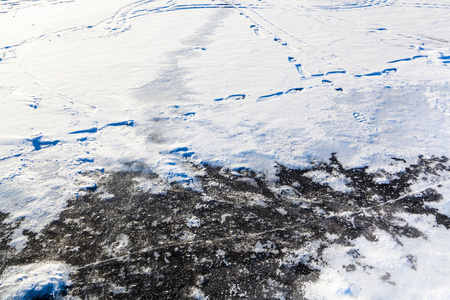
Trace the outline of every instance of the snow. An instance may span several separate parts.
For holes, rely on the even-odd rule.
[[[332,247],[325,250],[324,257],[328,265],[323,268],[318,281],[307,285],[303,288],[308,299],[389,299],[396,298],[419,299],[446,299],[448,295],[449,257],[448,250],[449,244],[447,230],[442,226],[436,226],[435,221],[431,218],[424,216],[413,216],[408,214],[398,215],[415,227],[419,228],[426,233],[427,238],[414,239],[400,238],[401,244],[393,239],[388,233],[380,231],[376,232],[377,242],[370,242],[363,237],[354,240],[352,246],[346,247]],[[353,266],[349,270],[348,266]]]
[[[253,252],[256,253],[265,253],[268,251],[274,251],[276,247],[274,243],[268,240],[264,244],[260,241],[258,240],[254,247]]]
[[[204,293],[199,289],[197,288],[193,288],[192,291],[191,296],[193,299],[200,300],[204,300],[209,299],[209,297],[205,297]]]
[[[163,194],[166,192],[167,188],[167,183],[162,181],[159,179],[149,179],[135,178],[135,180],[137,184],[137,188],[141,190],[148,191],[152,191],[152,193],[159,194]]]
[[[51,6],[43,2],[25,9],[21,6],[1,15],[1,22],[18,29],[15,35],[2,29],[2,68],[0,96],[2,100],[1,177],[3,200],[11,203],[3,206],[11,215],[10,220],[27,217],[23,226],[37,231],[57,216],[65,201],[80,188],[90,188],[93,184],[77,184],[81,173],[96,170],[123,168],[123,162],[138,162],[171,181],[191,183],[193,172],[182,165],[184,158],[231,167],[247,167],[273,175],[275,162],[294,167],[305,166],[312,160],[327,159],[333,151],[346,165],[353,166],[384,162],[392,156],[414,159],[420,154],[445,155],[448,151],[448,118],[447,114],[449,70],[439,58],[449,52],[445,45],[447,20],[437,7],[418,9],[409,4],[398,5],[366,2],[370,9],[352,9],[346,1],[334,6],[325,1],[321,4],[306,1],[304,6],[281,1],[264,3],[248,2],[240,9],[213,9],[214,2],[208,2],[212,9],[151,11],[165,6],[163,1],[123,1],[95,2],[99,12],[94,14],[89,1],[75,1]],[[393,67],[399,71],[375,76],[353,77]],[[37,210],[25,204],[32,202],[42,210],[40,222],[32,223]],[[44,203],[49,198],[58,208],[46,211]],[[44,143],[39,150],[30,143],[36,136]],[[388,62],[418,55],[428,56],[395,63]],[[29,186],[28,192],[16,191],[18,186]],[[237,94],[246,96],[240,100],[229,96]],[[404,17],[387,17],[397,15],[400,8]],[[406,36],[401,30],[405,29],[414,36]],[[298,73],[299,63],[304,71],[302,76]],[[305,22],[294,22],[301,15]],[[69,14],[70,18],[53,17]],[[433,12],[432,21],[426,18]]]
[[[198,217],[191,215],[193,216],[188,217],[186,221],[187,226],[191,228],[199,227],[201,223],[200,219]]]
[[[28,265],[9,267],[3,273],[0,279],[0,294],[2,295],[2,299],[24,299],[49,296],[50,295],[56,296],[61,294],[71,283],[69,275],[74,269],[67,265],[60,263],[52,262],[54,263],[37,263]]]
[[[350,192],[353,190],[347,186],[349,179],[340,174],[333,176],[334,175],[323,171],[311,171],[307,173],[306,172],[305,176],[310,177],[314,181],[318,183],[323,184],[330,186],[334,190],[341,192]]]
[[[186,160],[233,168],[248,168],[274,178],[277,163],[292,167],[307,167],[311,161],[327,160],[334,151],[346,167],[368,166],[372,169],[386,168],[393,156],[414,162],[419,155],[449,156],[450,62],[448,3],[443,0],[418,1],[321,0],[213,1],[76,0],[72,1],[3,1],[0,6],[0,211],[10,214],[6,222],[22,220],[9,245],[20,251],[28,240],[21,234],[24,229],[38,232],[51,222],[80,191],[97,187],[93,175],[108,171],[140,168],[161,175],[165,180],[193,187],[195,171],[185,165]],[[344,274],[339,264],[355,262],[343,248],[327,249],[326,256],[331,265],[323,270],[319,281],[305,290],[311,299],[356,297],[367,299],[379,293],[379,298],[443,298],[448,289],[443,281],[448,275],[448,232],[428,220],[414,220],[427,232],[428,240],[401,240],[405,247],[400,247],[381,231],[378,243],[370,243],[361,238],[353,242],[363,257],[360,263],[377,266],[368,273],[361,270]],[[63,287],[67,268],[56,264],[12,269],[3,275],[3,287],[8,286],[10,295],[23,295],[24,291]],[[349,192],[345,179],[315,172],[310,178],[343,192]],[[136,182],[142,189],[164,194],[165,183],[149,181]],[[448,216],[448,181],[440,180],[447,202],[428,204]],[[12,281],[19,272],[37,274],[13,288]],[[409,267],[405,257],[410,254],[421,258],[415,271]],[[200,220],[193,216],[185,222],[191,227],[200,227]],[[42,276],[46,269],[58,279],[47,281]],[[204,299],[201,290],[193,290],[193,298]],[[254,205],[265,205],[264,201],[256,199]],[[380,177],[379,182],[389,182],[390,178]],[[389,272],[390,279],[380,280]],[[372,282],[365,287],[360,282]],[[107,200],[115,195],[105,194]]]
[[[317,258],[318,249],[321,247],[320,242],[313,242],[315,243],[310,243],[306,244],[304,248],[296,250],[293,254],[288,255],[283,261],[282,264],[285,265],[292,266],[296,266],[300,264],[308,264],[308,260],[309,261],[313,258]]]

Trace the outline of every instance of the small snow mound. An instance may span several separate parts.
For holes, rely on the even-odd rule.
[[[335,173],[336,174],[331,174],[324,171],[317,170],[311,171],[306,173],[305,175],[313,180],[318,183],[323,185],[327,185],[336,191],[347,193],[354,190],[347,185],[352,181],[350,179],[341,174]]]
[[[55,297],[64,295],[67,287],[71,285],[69,275],[73,270],[73,268],[67,265],[59,263],[37,263],[23,266],[13,266],[6,269],[0,279],[0,295],[2,295],[2,299],[14,300],[19,299],[33,299],[51,296]]]
[[[199,289],[198,288],[194,288],[192,291],[191,297],[194,299],[199,300],[205,300],[209,299],[209,296],[205,297],[204,293]]]
[[[194,227],[199,227],[200,225],[200,220],[199,218],[195,216],[190,216],[192,217],[187,218],[187,226],[191,228]]]
[[[273,251],[275,251],[276,247],[276,245],[272,242],[268,240],[267,241],[265,244],[263,244],[258,240],[254,247],[253,252],[258,253],[265,253]]]

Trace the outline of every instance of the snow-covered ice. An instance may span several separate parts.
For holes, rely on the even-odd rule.
[[[343,168],[368,167],[378,184],[388,184],[394,180],[393,174],[406,169],[420,157],[450,157],[450,131],[450,4],[444,0],[300,0],[204,0],[72,0],[6,1],[0,2],[0,211],[11,231],[7,238],[8,247],[18,252],[25,248],[31,236],[26,232],[39,233],[66,209],[68,201],[97,190],[106,204],[119,195],[98,185],[103,177],[112,172],[144,171],[156,175],[136,178],[128,187],[164,197],[174,183],[200,192],[203,187],[199,179],[205,171],[191,166],[212,165],[233,171],[250,170],[275,183],[279,165],[294,169],[325,161],[335,152]],[[357,248],[362,257],[354,258],[342,244],[327,248],[322,256],[328,263],[321,266],[318,280],[302,287],[304,294],[311,299],[331,299],[355,297],[362,299],[399,297],[444,299],[449,290],[445,283],[450,267],[448,230],[421,215],[401,215],[412,227],[420,227],[427,238],[403,238],[396,242],[385,232],[377,232],[378,242],[367,241],[363,236],[353,240],[351,247]],[[449,217],[449,177],[447,169],[410,184],[411,196],[432,187],[442,195],[442,201],[426,203],[427,207]],[[351,178],[338,170],[318,169],[303,174],[314,182],[341,193],[353,193]],[[269,187],[296,205],[310,205],[314,199],[305,199],[292,186]],[[10,297],[23,292],[3,287],[15,277],[11,268],[3,271],[1,288]],[[255,210],[269,208],[272,203],[261,195],[252,195],[246,194]],[[204,219],[190,214],[183,222],[191,229],[203,228]],[[191,297],[207,300],[206,292],[196,287],[191,289]],[[117,235],[117,245],[128,246],[126,235]],[[407,268],[409,255],[417,257],[415,268]],[[395,256],[388,266],[381,249]],[[356,267],[351,273],[342,268],[343,261]],[[257,188],[259,177],[245,179]],[[276,212],[287,215],[286,208],[278,207]],[[232,215],[222,214],[221,225]],[[40,265],[26,272],[41,272]],[[369,272],[364,265],[374,266]],[[35,285],[47,285],[39,280]]]
[[[68,275],[75,269],[62,263],[51,262],[53,263],[38,263],[27,265],[10,267],[5,270],[0,279],[0,293],[3,299],[35,299],[40,297],[44,297],[48,295],[53,295],[54,297],[63,295],[66,289],[71,283]]]

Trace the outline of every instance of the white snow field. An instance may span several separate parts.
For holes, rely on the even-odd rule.
[[[326,161],[333,152],[345,167],[369,166],[370,170],[404,168],[403,164],[390,165],[392,156],[413,163],[420,156],[450,156],[450,2],[445,0],[207,0],[59,0],[17,1],[3,0],[0,4],[0,211],[9,214],[4,223],[22,220],[8,244],[19,251],[25,247],[28,237],[22,234],[24,229],[37,233],[58,217],[68,201],[82,191],[97,186],[92,173],[128,169],[139,164],[170,182],[178,182],[196,189],[195,171],[184,164],[186,160],[233,169],[248,168],[274,179],[277,163],[292,168],[306,167],[313,161]],[[329,263],[322,266],[318,280],[302,287],[307,299],[448,299],[450,292],[450,236],[448,230],[425,216],[401,215],[409,222],[427,234],[427,238],[401,240],[402,247],[384,232],[377,232],[378,240],[375,244],[362,237],[354,240],[353,248],[359,248],[360,257],[348,256],[346,247],[327,248],[323,255]],[[5,271],[0,280],[1,299],[19,299],[27,292],[10,286],[18,271],[43,274],[44,264],[17,267],[16,271]],[[444,199],[434,207],[450,218],[449,173],[433,179]],[[317,172],[309,176],[346,192],[346,178],[330,178]],[[376,266],[375,270],[346,271],[341,267],[351,259],[355,264]],[[48,263],[50,275],[53,269],[67,271],[71,266]],[[418,256],[417,266],[410,268],[407,254]],[[194,217],[186,221],[194,227],[200,224]],[[162,183],[145,188],[164,190]],[[206,299],[200,290],[193,298]],[[40,278],[36,284],[47,286]],[[418,192],[428,186],[417,186]]]

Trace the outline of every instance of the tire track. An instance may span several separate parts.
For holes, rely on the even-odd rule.
[[[337,3],[332,2],[332,4],[327,4],[331,2],[329,0],[325,0],[323,4],[314,5],[313,7],[317,7],[318,9],[327,10],[337,10],[360,9],[364,9],[382,6],[389,6],[394,4],[396,0],[344,0]]]

